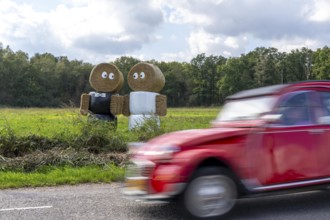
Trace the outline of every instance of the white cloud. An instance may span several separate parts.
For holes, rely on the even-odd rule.
[[[145,44],[158,39],[152,34],[163,21],[162,12],[147,0],[137,2],[133,2],[128,0],[120,1],[114,1],[100,0],[96,1],[74,0],[61,3],[47,13],[41,13],[34,10],[31,4],[19,4],[9,0],[0,0],[1,7],[0,12],[0,41],[15,48],[28,50],[27,52],[36,51],[41,52],[45,49],[53,49],[49,52],[62,55],[64,53],[83,58],[82,53],[95,53],[95,55],[103,56],[109,53],[118,55],[140,49]],[[25,48],[18,48],[24,45]]]
[[[310,18],[311,21],[320,22],[329,22],[330,20],[330,12],[329,14],[330,8],[330,2],[327,0],[314,0],[314,7],[312,10],[312,12],[309,18]]]
[[[8,38],[12,36],[19,38],[23,38],[28,34],[30,29],[34,29],[40,25],[44,19],[45,15],[42,13],[34,13],[33,9],[27,4],[18,5],[11,1],[7,0],[2,0],[4,1],[0,1],[1,6],[0,11],[0,24],[1,28],[0,33]]]
[[[123,26],[117,21],[117,17],[115,13],[107,13],[107,7],[104,5],[98,8],[92,4],[88,4],[77,8],[69,8],[65,5],[58,6],[55,10],[51,12],[48,18],[50,24],[52,28],[62,42],[67,46],[71,45],[74,40],[81,38],[92,33],[96,35],[112,36],[116,36],[124,31]]]
[[[195,1],[184,0],[180,1],[172,0],[159,0],[158,2],[158,6],[162,9],[165,16],[166,21],[173,23],[181,24],[190,23],[199,25],[210,24],[211,20],[207,13],[201,12],[202,13],[191,10],[192,9],[188,6]],[[204,2],[206,1],[202,1],[200,2]]]
[[[161,58],[164,61],[175,61],[182,62],[190,60],[196,55],[194,54],[193,54],[189,51],[180,51],[182,52],[170,53],[162,53]]]
[[[224,45],[228,46],[230,48],[236,49],[240,48],[241,45],[238,44],[240,43],[238,38],[232,37],[227,37],[224,41]]]
[[[41,0],[0,0],[0,42],[16,50],[20,49],[30,54],[48,52],[52,53],[57,56],[66,55],[72,59],[79,59],[93,63],[126,55],[147,59],[175,59],[188,61],[199,53],[228,56],[237,56],[259,46],[273,46],[282,50],[289,50],[305,46],[313,49],[324,46],[329,42],[330,34],[330,2],[326,0],[221,0],[141,0],[137,1],[127,0],[98,0],[94,1],[86,0],[52,0],[51,5]]]
[[[301,38],[297,37],[298,38],[290,39],[284,39],[270,42],[271,46],[278,49],[279,51],[288,52],[295,49],[304,47],[311,48],[320,48],[324,46],[322,43],[316,40],[310,39]]]
[[[214,35],[207,32],[201,29],[195,32],[191,33],[188,39],[189,45],[192,53],[195,54],[203,53],[210,54],[228,56],[235,56],[241,54],[241,49],[245,47],[248,42],[246,36],[239,36],[235,37],[222,35]]]
[[[187,39],[191,53],[195,54],[203,52],[208,53],[219,54],[227,56],[235,56],[245,52],[248,47],[254,42],[263,43],[255,46],[272,46],[277,45],[281,48],[291,50],[291,48],[309,47],[312,49],[323,45],[327,43],[330,36],[330,30],[328,27],[330,24],[330,2],[326,0],[289,0],[291,1],[280,0],[190,0],[178,1],[174,0],[163,0],[163,9],[168,22],[173,22],[192,25],[194,28]]]
[[[79,2],[79,7],[69,8],[65,6],[60,6],[53,13],[53,25],[61,35],[61,39],[65,39],[68,43],[81,48],[85,48],[86,51],[93,51],[95,46],[103,54],[108,52],[118,54],[131,52],[142,47],[142,45],[149,42],[154,39],[152,35],[156,28],[162,21],[162,16],[161,11],[156,9],[146,0],[132,3],[131,1],[109,1],[105,0],[93,1],[81,1],[75,0],[75,5]],[[60,14],[63,19],[55,20]]]

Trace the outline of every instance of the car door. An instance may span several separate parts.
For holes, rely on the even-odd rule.
[[[304,180],[317,177],[319,175],[316,152],[315,148],[317,144],[316,143],[318,137],[314,134],[315,127],[315,123],[312,116],[311,106],[310,103],[311,91],[299,91],[285,95],[275,109],[274,113],[282,115],[281,119],[275,123],[269,124],[261,132],[258,158],[256,158],[257,164],[259,182],[263,185],[267,185]]]
[[[329,89],[318,90],[318,95],[319,95],[317,99],[320,100],[319,104],[314,107],[313,111],[315,112],[315,116],[317,124],[314,133],[318,140],[317,143],[318,147],[317,148],[317,160],[320,172],[320,176],[325,177],[330,177],[330,93]]]

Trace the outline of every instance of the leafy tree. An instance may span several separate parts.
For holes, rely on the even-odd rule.
[[[282,68],[283,79],[284,83],[289,82],[303,81],[304,80],[311,79],[309,70],[307,67],[309,60],[312,55],[312,51],[306,48],[302,48],[301,50],[295,49],[297,50],[293,50],[288,54],[286,55],[282,62]]]
[[[217,82],[221,79],[221,75],[219,71],[219,66],[224,64],[226,62],[226,58],[219,56],[213,56],[213,55],[206,57],[205,54],[200,54],[191,60],[191,76],[193,80],[193,84],[194,88],[192,90],[192,103],[198,105],[210,106],[211,105],[218,105],[220,102],[219,90],[217,88]]]
[[[53,55],[49,53],[40,54],[36,53],[30,60],[30,65],[32,66],[32,70],[36,70],[35,74],[39,76],[39,81],[38,81],[42,89],[40,92],[41,100],[43,106],[47,106],[51,107],[60,106],[61,104],[60,98],[58,95],[60,91],[58,91],[58,81],[57,77],[55,73],[57,61],[57,58]]]
[[[256,84],[254,77],[255,60],[253,58],[253,54],[249,54],[247,55],[243,55],[239,58],[229,58],[226,63],[226,64],[221,67],[221,71],[224,76],[219,80],[217,84],[219,91],[221,95],[221,101],[223,102],[226,97],[235,93],[239,91],[254,88]]]
[[[315,51],[305,48],[293,50],[289,53],[281,53],[275,48],[268,48],[260,47],[239,57],[226,58],[219,56],[199,54],[188,63],[182,62],[159,62],[155,60],[146,61],[158,65],[164,74],[166,79],[165,88],[160,92],[168,96],[168,106],[208,106],[221,104],[227,96],[242,90],[268,85],[306,80],[307,79],[330,79],[330,49],[326,46]],[[30,58],[27,53],[21,51],[13,52],[9,46],[4,47],[0,42],[0,106],[47,107],[59,107],[64,104],[72,103],[78,107],[81,94],[92,90],[88,81],[93,65],[82,61],[74,60],[70,61],[66,56],[56,57],[50,53],[36,54]],[[135,58],[123,56],[112,62],[120,69],[126,79],[128,71],[141,60]],[[130,90],[126,82],[120,94],[128,94]]]
[[[90,92],[92,89],[89,82],[89,76],[93,66],[92,64],[82,62],[82,61],[75,60],[70,62],[71,72],[71,73],[74,77],[75,84],[74,85],[74,90],[72,95],[71,100],[76,106],[79,106],[81,94]]]
[[[255,74],[254,78],[258,87],[276,84],[281,82],[281,74],[277,67],[279,62],[280,62],[282,56],[281,55],[276,48],[270,48],[258,47],[249,54],[253,56],[255,60]]]
[[[189,99],[190,92],[188,88],[190,79],[188,74],[189,72],[189,63],[169,62],[162,62],[160,63],[155,63],[162,71],[165,77],[166,81],[164,88],[161,93],[167,96],[167,101],[168,106],[174,107],[181,106],[186,106],[188,103],[184,101]]]
[[[118,58],[113,62],[112,63],[117,66],[119,70],[123,73],[125,82],[127,82],[127,76],[129,72],[130,69],[135,65],[140,62],[141,62],[140,60],[132,57],[122,56],[123,57]],[[124,85],[120,92],[120,94],[127,94],[131,91],[127,83],[124,83]]]
[[[3,59],[3,69],[2,67],[3,72],[2,79],[3,83],[2,87],[4,96],[4,104],[7,105],[14,105],[17,100],[19,99],[16,98],[23,94],[18,94],[18,89],[20,89],[20,87],[24,86],[20,80],[21,75],[25,73],[28,69],[29,68],[29,64],[28,55],[22,51],[14,52],[8,47],[7,47],[4,54]]]
[[[318,50],[314,52],[312,56],[313,58],[313,67],[312,65],[313,74],[312,76],[316,79],[320,80],[325,79],[330,79],[330,47],[329,49],[326,45],[325,47],[321,49],[316,49]]]

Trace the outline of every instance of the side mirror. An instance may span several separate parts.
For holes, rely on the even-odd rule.
[[[281,118],[282,118],[282,114],[268,114],[264,115],[260,118],[266,121],[268,123],[273,123],[280,122]]]
[[[326,125],[330,125],[330,116],[323,116],[318,118],[318,123],[321,124]]]

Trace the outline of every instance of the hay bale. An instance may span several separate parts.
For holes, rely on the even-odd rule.
[[[132,90],[137,91],[141,91],[158,92],[164,87],[165,83],[165,78],[163,74],[160,69],[156,65],[147,63],[139,63],[132,67],[127,76],[128,84]]]
[[[122,87],[124,82],[124,78],[123,75],[116,66],[108,63],[100,63],[93,68],[90,75],[89,81],[91,85],[96,91],[101,92],[110,92],[115,93],[119,91]]]
[[[156,98],[156,114],[160,116],[166,116],[167,112],[167,97],[163,95],[157,95]]]
[[[123,108],[122,113],[124,116],[130,116],[130,112],[129,107],[130,106],[129,103],[129,95],[125,95],[124,98]]]
[[[110,108],[110,112],[114,115],[122,114],[123,111],[124,97],[119,95],[114,95],[111,97]]]
[[[129,109],[131,114],[155,114],[156,112],[156,97],[158,94],[159,93],[140,91],[136,91],[138,92],[131,92],[130,94],[130,98],[129,103],[130,101]]]
[[[87,115],[89,111],[90,95],[88,94],[82,94],[81,96],[80,109],[80,113],[83,115]]]

